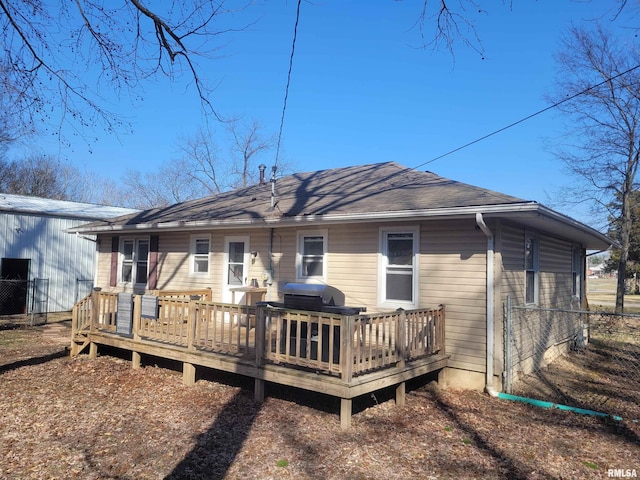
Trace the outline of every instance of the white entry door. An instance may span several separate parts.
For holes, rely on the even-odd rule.
[[[231,289],[248,285],[249,263],[250,253],[248,236],[230,236],[225,238],[225,242],[223,280],[223,289],[222,296],[224,302],[230,303],[233,297]],[[235,303],[240,304],[244,301],[242,292],[235,292]]]

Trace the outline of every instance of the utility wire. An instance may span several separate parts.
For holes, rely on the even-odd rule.
[[[292,70],[297,35],[297,31],[300,15],[301,0],[298,0],[297,7],[291,52],[289,62],[289,66],[282,112],[277,144],[275,160],[275,164],[277,167],[279,157],[283,128],[287,103]]]
[[[470,142],[412,168],[417,169],[434,162],[445,157],[493,136],[515,126],[541,114],[590,91],[631,72],[639,68],[640,68],[640,63],[638,65],[607,79],[595,85],[593,85],[577,93],[536,112],[508,125]]]

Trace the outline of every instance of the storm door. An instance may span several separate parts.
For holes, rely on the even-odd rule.
[[[234,299],[236,303],[242,303],[243,293],[236,291],[234,294],[233,290],[242,287],[247,286],[249,270],[249,237],[245,236],[234,236],[225,238],[224,267],[223,276],[223,301],[229,303]]]

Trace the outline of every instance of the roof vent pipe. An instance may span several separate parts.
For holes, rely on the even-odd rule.
[[[262,164],[261,164],[258,166],[260,175],[259,180],[259,185],[264,185],[265,183],[265,175],[266,165]]]
[[[272,166],[272,176],[270,181],[271,183],[271,207],[273,208],[275,205],[275,190],[276,176],[277,166],[273,165],[275,166]]]

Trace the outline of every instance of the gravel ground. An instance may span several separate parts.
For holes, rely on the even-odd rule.
[[[640,428],[631,419],[621,422],[503,401],[475,392],[436,389],[432,384],[411,386],[405,407],[396,407],[388,391],[359,400],[350,432],[340,431],[337,400],[293,390],[270,388],[264,404],[253,403],[251,390],[227,377],[199,380],[193,388],[182,385],[179,371],[150,365],[134,371],[129,362],[115,356],[69,358],[64,346],[65,330],[59,325],[30,328],[6,328],[0,331],[0,479],[217,479],[396,479],[503,478],[508,479],[607,478],[608,469],[634,469],[640,475]]]

